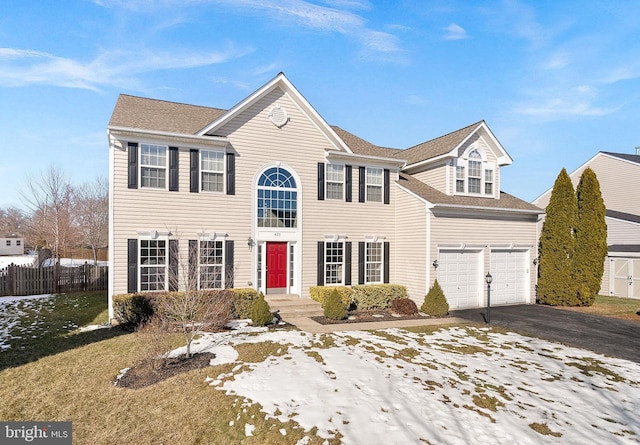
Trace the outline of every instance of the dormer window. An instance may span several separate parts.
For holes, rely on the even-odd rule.
[[[494,196],[494,165],[487,162],[483,152],[476,148],[472,148],[466,155],[456,160],[456,167],[455,189],[457,194]]]

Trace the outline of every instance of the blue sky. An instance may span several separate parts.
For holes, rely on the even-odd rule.
[[[22,206],[18,192],[28,176],[36,177],[50,165],[61,167],[75,184],[108,174],[107,124],[119,93],[229,109],[282,70],[330,125],[337,125],[373,143],[396,148],[406,148],[484,119],[514,160],[514,164],[503,169],[501,189],[530,202],[552,185],[561,168],[573,170],[599,151],[631,153],[640,142],[640,1],[499,1],[233,0],[104,0],[63,2],[6,0],[0,14],[0,207]]]

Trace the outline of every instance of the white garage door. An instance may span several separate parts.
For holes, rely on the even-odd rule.
[[[511,304],[526,303],[528,291],[527,284],[527,252],[514,250],[491,250],[491,266],[490,271],[493,278],[491,286],[491,304]]]
[[[438,271],[438,280],[442,288],[451,310],[463,308],[480,307],[480,276],[479,272],[480,264],[480,251],[443,250],[439,252],[438,259],[439,264]]]

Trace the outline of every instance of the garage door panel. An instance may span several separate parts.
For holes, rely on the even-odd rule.
[[[439,256],[438,280],[442,288],[451,310],[479,306],[478,291],[478,282],[479,258],[480,252],[464,251],[440,251]]]
[[[527,297],[527,252],[514,250],[495,250],[491,252],[491,273],[493,277],[491,299],[493,304],[515,304],[526,303]]]

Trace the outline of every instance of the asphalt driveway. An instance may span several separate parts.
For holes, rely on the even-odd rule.
[[[598,316],[559,309],[543,305],[512,305],[491,307],[490,316],[491,325],[505,328],[518,332],[560,343],[585,349],[610,356],[629,360],[640,363],[640,322],[627,321],[609,317]],[[475,322],[485,323],[486,308],[477,308],[462,310],[452,311],[450,315]]]

